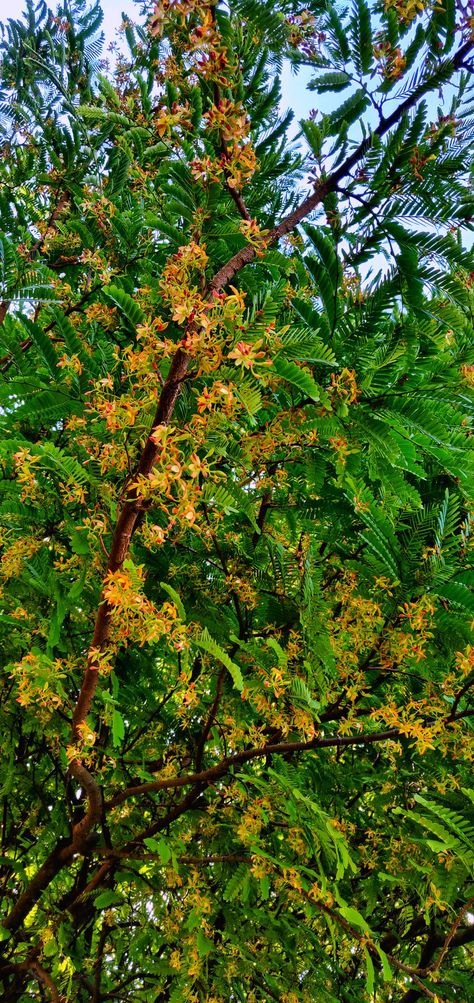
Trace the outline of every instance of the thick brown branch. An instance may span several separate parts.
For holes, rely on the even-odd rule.
[[[103,598],[97,614],[92,645],[72,720],[72,742],[80,741],[81,729],[89,712],[98,682],[97,652],[103,650],[107,643],[109,632],[110,611],[107,602]],[[127,555],[143,504],[138,492],[132,488],[130,499],[124,505],[116,525],[108,560],[107,572],[115,572],[121,567]],[[75,829],[73,834],[74,848],[82,849],[87,836],[100,820],[102,808],[102,800],[100,790],[95,780],[77,758],[70,763],[70,773],[86,791],[89,805],[87,814]],[[188,367],[188,356],[179,348],[174,357],[160,396],[153,423],[153,428],[170,421],[181,384]],[[136,476],[146,476],[151,472],[159,449],[149,435],[135,473]]]
[[[453,943],[456,934],[465,916],[474,907],[474,896],[467,901],[458,914],[446,936],[439,955],[436,961],[430,968],[433,971],[439,970],[445,958]]]
[[[386,731],[356,736],[345,736],[317,737],[307,742],[291,742],[276,744],[268,744],[261,747],[242,751],[232,756],[227,757],[208,769],[194,774],[148,782],[134,787],[130,787],[119,793],[106,804],[107,809],[122,803],[130,797],[138,796],[147,792],[178,788],[189,785],[202,784],[207,785],[229,772],[235,765],[242,765],[254,759],[274,754],[281,755],[318,748],[333,747],[342,748],[359,744],[364,745],[400,738],[400,732],[396,729],[387,729]]]
[[[455,696],[452,706],[451,713],[451,719],[454,719],[456,717],[458,708],[460,703],[462,699],[468,692],[472,688],[474,688],[474,675],[469,676],[465,683]]]
[[[229,194],[233,200],[241,216],[245,220],[250,221],[251,217],[242,197],[238,191],[230,184],[228,180],[226,182],[226,188]]]
[[[3,924],[9,930],[17,930],[50,883],[63,867],[70,863],[75,853],[83,851],[87,837],[100,820],[102,808],[102,799],[99,786],[92,776],[79,760],[75,758],[70,765],[70,772],[86,793],[88,800],[88,810],[84,818],[73,830],[73,840],[69,845],[56,847],[40,868],[18,900]],[[108,562],[108,571],[115,571],[121,566],[127,554],[141,508],[140,498],[135,495],[123,508],[115,530]],[[179,348],[172,362],[168,376],[161,393],[154,420],[154,426],[169,422],[188,364],[188,357]],[[82,685],[73,715],[72,736],[74,743],[80,738],[80,731],[89,711],[97,685],[98,677],[98,668],[90,656],[85,672]],[[102,602],[97,615],[92,644],[93,648],[103,649],[108,639],[109,616],[106,603]],[[149,437],[135,473],[145,475],[151,471],[158,449]]]
[[[255,530],[252,536],[252,546],[255,548],[261,537],[266,516],[270,508],[271,496],[271,491],[265,491],[262,497],[261,502],[257,516],[256,521],[258,529]]]
[[[72,728],[72,735],[74,743],[79,739],[81,726],[85,721],[90,709],[98,681],[98,667],[94,652],[103,650],[108,640],[110,613],[107,603],[102,601],[97,614],[92,644],[92,651],[85,671],[82,685],[73,715]],[[124,505],[117,522],[112,541],[107,568],[107,572],[115,572],[121,567],[127,555],[133,534],[143,507],[143,502],[138,493],[132,489],[130,498]],[[179,347],[172,361],[168,376],[163,386],[152,427],[168,423],[171,419],[182,381],[187,371],[189,358]],[[151,472],[158,453],[158,447],[149,435],[134,476],[146,476]]]
[[[28,964],[28,969],[34,974],[38,981],[44,985],[49,990],[51,1003],[59,1003],[60,997],[55,983],[50,974],[36,961],[35,961]]]
[[[150,792],[155,792],[166,789],[174,789],[190,785],[204,784],[208,785],[226,774],[236,765],[242,765],[255,759],[273,755],[282,755],[325,748],[335,748],[340,749],[355,746],[365,746],[382,742],[402,739],[406,737],[400,729],[392,728],[384,731],[345,736],[335,735],[325,737],[318,736],[308,741],[290,742],[274,744],[270,743],[260,747],[244,750],[231,756],[226,757],[218,763],[206,770],[185,776],[174,777],[153,781],[127,788],[116,795],[106,804],[106,808],[112,808],[122,803],[129,798]]]
[[[90,772],[79,761],[74,760],[70,767],[70,772],[86,794],[88,801],[88,809],[84,817],[73,829],[73,837],[72,844],[75,852],[85,852],[87,835],[98,826],[101,820],[103,808],[102,792],[98,784]]]
[[[2,925],[11,932],[17,931],[44,891],[60,871],[72,861],[74,853],[73,845],[62,846],[58,844],[31,880],[29,884],[20,896],[8,916],[2,921]]]
[[[99,1003],[101,996],[100,988],[101,984],[102,968],[104,957],[106,943],[110,932],[110,925],[104,920],[100,933],[97,948],[96,958],[94,964],[94,968],[93,989],[91,999],[91,1003]]]
[[[3,976],[10,975],[15,975],[15,984],[12,988],[12,993],[7,991],[7,995],[2,997],[5,1000],[14,1000],[16,1001],[22,997],[22,992],[29,974],[33,974],[37,981],[38,981],[49,990],[51,1003],[60,1003],[60,998],[58,990],[54,981],[51,976],[39,963],[34,956],[18,964],[4,965],[2,969]],[[35,954],[39,953],[38,949],[35,949]],[[41,998],[45,999],[42,993]]]

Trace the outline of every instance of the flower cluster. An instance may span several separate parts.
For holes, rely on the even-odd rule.
[[[142,646],[146,643],[153,643],[165,637],[176,650],[182,650],[186,645],[186,630],[179,621],[176,607],[171,602],[166,602],[159,608],[144,595],[143,588],[143,573],[142,569],[127,562],[127,566],[107,574],[104,582],[103,597],[107,604],[114,631],[115,643],[125,643],[134,642]]]
[[[64,704],[65,694],[61,682],[66,674],[60,661],[52,661],[40,653],[32,652],[24,655],[21,661],[12,667],[10,678],[14,680],[18,691],[17,702],[23,707],[34,705],[37,709],[42,720],[47,720],[56,709]]]
[[[27,448],[21,447],[14,455],[14,463],[17,482],[21,485],[22,491],[21,500],[33,502],[37,499],[38,487],[37,474],[35,467],[40,461],[40,456],[32,454]]]
[[[426,0],[385,0],[384,6],[386,11],[391,8],[395,10],[398,16],[403,23],[409,24],[420,14],[424,11],[429,4]]]
[[[395,80],[402,76],[406,65],[406,60],[399,47],[392,48],[388,40],[380,41],[373,48],[374,57],[379,64],[379,69],[382,76],[388,80]]]

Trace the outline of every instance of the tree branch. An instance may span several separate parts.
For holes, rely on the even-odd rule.
[[[122,803],[130,797],[138,796],[144,793],[168,789],[175,789],[185,786],[199,784],[207,785],[227,773],[236,765],[242,765],[254,759],[274,754],[282,755],[300,751],[307,751],[318,748],[333,747],[343,748],[359,744],[366,745],[401,737],[400,732],[396,729],[387,729],[386,731],[356,736],[334,736],[326,738],[317,737],[307,742],[291,742],[276,744],[267,744],[261,747],[242,751],[226,758],[208,769],[188,776],[169,778],[149,782],[126,789],[116,795],[106,804],[106,808],[112,808]]]
[[[132,489],[131,498],[123,506],[116,525],[109,554],[107,573],[117,571],[124,563],[138,519],[143,507],[143,501],[136,490]],[[181,383],[189,365],[189,356],[179,347],[172,361],[168,376],[163,386],[153,422],[153,428],[162,424],[168,424],[171,419]],[[98,667],[94,654],[90,654],[72,720],[72,737],[74,742],[78,740],[81,726],[85,721],[90,709],[97,685],[98,677]],[[103,650],[108,640],[109,632],[110,609],[106,601],[102,601],[97,614],[91,648],[93,652]],[[149,436],[133,476],[147,476],[153,468],[159,448]],[[73,776],[75,767],[73,763],[71,770]]]
[[[46,986],[50,993],[51,1003],[59,1003],[60,997],[56,986],[51,976],[37,961],[27,963],[27,969],[33,973],[40,982]]]
[[[72,861],[74,853],[73,844],[64,845],[60,841],[38,870],[27,887],[20,896],[8,916],[2,920],[2,924],[8,931],[15,932],[19,928],[44,891],[60,871]]]
[[[400,729],[392,728],[384,731],[345,736],[337,735],[325,737],[318,736],[308,741],[277,743],[270,743],[257,748],[248,749],[227,757],[206,770],[185,776],[171,777],[142,784],[127,788],[116,795],[106,803],[105,808],[113,808],[130,798],[146,793],[198,784],[208,785],[226,774],[236,765],[242,765],[255,759],[273,755],[282,755],[331,747],[339,749],[360,745],[365,746],[387,741],[402,739],[407,737]]]
[[[474,895],[464,905],[458,914],[446,936],[439,956],[435,963],[430,966],[430,971],[437,971],[441,966],[447,953],[449,950],[454,940],[456,934],[464,917],[474,905]]]
[[[404,115],[415,106],[422,97],[432,89],[439,76],[439,72],[432,74],[387,117],[383,119],[375,130],[362,140],[358,146],[328,178],[318,182],[314,192],[305,199],[276,226],[265,235],[265,246],[275,243],[302,222],[330,193],[335,191],[341,181],[351,174],[352,170],[371,148],[375,136],[381,138],[394,126],[398,124]],[[209,286],[218,291],[224,286],[247,264],[255,258],[258,248],[247,244],[217,271]],[[465,58],[474,47],[474,39],[468,39],[451,59],[445,60],[446,71],[455,72],[462,68]]]

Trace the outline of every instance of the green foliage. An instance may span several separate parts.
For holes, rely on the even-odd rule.
[[[473,140],[472,19],[462,3],[279,1],[161,2],[124,21],[117,61],[102,62],[101,8],[76,0],[53,11],[26,0],[24,16],[2,25],[0,103],[3,154],[0,167],[0,741],[2,756],[0,983],[5,1001],[130,999],[139,1003],[412,1003],[423,998],[453,1003],[469,999],[473,965],[474,831],[472,779],[474,694],[473,437],[474,403],[472,192],[470,173]],[[281,112],[281,80],[289,64],[321,99],[293,137],[291,112]]]

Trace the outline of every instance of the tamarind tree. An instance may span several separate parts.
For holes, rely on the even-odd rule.
[[[138,4],[136,22],[124,18],[120,43],[103,56],[100,6],[66,0],[53,13],[43,1],[26,0],[24,18],[4,21],[1,45],[0,564],[1,722],[0,979],[3,1000],[163,1003],[397,1003],[467,1001],[474,965],[474,590],[472,530],[474,381],[471,157],[474,119],[472,6],[452,0],[306,0],[170,0]],[[280,76],[290,67],[314,94],[314,112],[298,124],[283,107]]]

